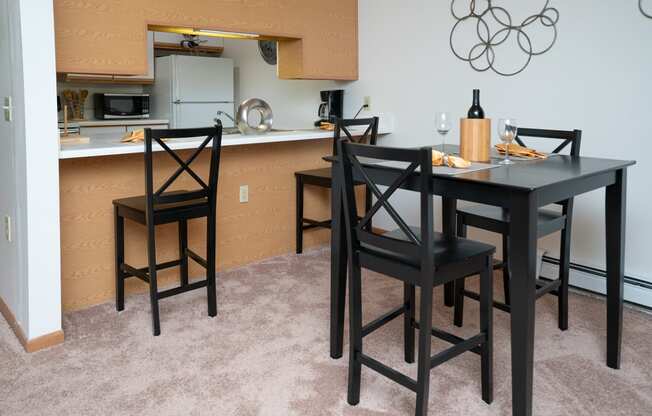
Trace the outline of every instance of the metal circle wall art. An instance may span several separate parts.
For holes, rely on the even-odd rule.
[[[479,72],[490,70],[501,76],[513,76],[522,72],[529,64],[534,56],[542,55],[551,49],[557,40],[557,24],[560,18],[559,11],[555,8],[550,6],[550,0],[546,0],[542,9],[536,14],[531,15],[523,20],[520,24],[514,24],[510,13],[503,7],[494,5],[495,1],[489,0],[476,1],[472,0],[462,0],[465,2],[469,1],[469,14],[461,16],[455,13],[455,8],[458,0],[451,0],[451,13],[456,21],[451,31],[449,41],[452,52],[457,58],[468,63],[475,70]],[[521,65],[515,70],[510,71],[498,69],[496,65],[496,48],[506,42],[511,36],[515,36],[519,48],[524,54],[525,63]],[[456,49],[454,43],[455,34],[460,31],[463,23],[475,23],[476,43],[463,53]],[[547,30],[552,31],[552,40],[546,47],[535,49],[531,36],[527,32],[534,23],[539,23]],[[484,8],[475,3],[487,4]]]
[[[649,11],[646,11],[644,8],[643,4],[643,0],[639,0],[639,8],[641,13],[646,17],[652,19],[652,6]]]

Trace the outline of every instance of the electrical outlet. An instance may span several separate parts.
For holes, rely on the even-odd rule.
[[[5,237],[8,242],[12,242],[12,224],[11,217],[9,216],[4,216],[4,227]]]
[[[240,203],[247,203],[249,199],[249,190],[248,185],[242,185],[241,187],[240,185],[239,199]]]
[[[370,96],[366,96],[364,97],[363,106],[364,106],[366,110],[370,110],[371,106],[371,98]]]

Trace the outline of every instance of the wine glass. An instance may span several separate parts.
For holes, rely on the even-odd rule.
[[[436,129],[438,133],[442,136],[442,153],[446,154],[445,148],[446,142],[446,136],[452,127],[451,119],[449,113],[445,112],[437,112],[435,117],[436,119]]]
[[[499,164],[504,165],[509,165],[514,163],[509,157],[509,147],[511,143],[517,135],[518,128],[517,125],[517,121],[514,119],[509,118],[505,119],[500,119],[498,125],[498,133],[499,137],[506,145],[505,152],[505,156],[503,161],[499,162]]]

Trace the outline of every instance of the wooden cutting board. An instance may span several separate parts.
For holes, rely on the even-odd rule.
[[[88,144],[90,141],[90,137],[72,134],[70,134],[66,136],[60,136],[59,143],[60,141],[60,145],[67,144]]]

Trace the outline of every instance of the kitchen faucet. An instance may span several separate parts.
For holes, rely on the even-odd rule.
[[[224,111],[218,110],[216,114],[217,117],[214,120],[216,121],[223,115],[229,118],[235,124],[237,124],[234,118]]]

